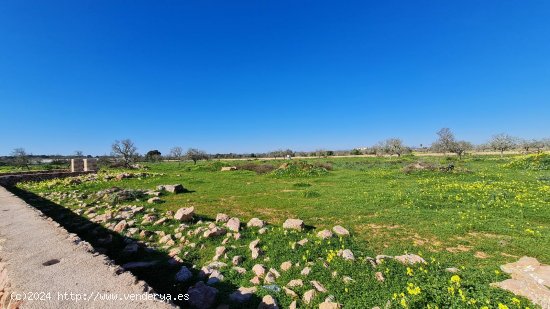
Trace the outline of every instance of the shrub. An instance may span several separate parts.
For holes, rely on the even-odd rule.
[[[276,169],[276,167],[270,164],[263,164],[248,163],[241,165],[237,166],[238,171],[239,170],[244,170],[253,171],[257,173],[258,174],[265,174],[271,172]]]
[[[504,165],[505,167],[512,168],[524,169],[533,170],[550,170],[550,154],[544,153],[539,154],[534,154],[517,157],[508,163]]]
[[[330,172],[326,168],[318,165],[310,164],[306,162],[294,162],[290,163],[286,163],[282,165],[277,169],[270,173],[277,177],[314,177],[326,175]]]

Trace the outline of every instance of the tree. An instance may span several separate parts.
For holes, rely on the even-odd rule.
[[[352,149],[350,153],[352,155],[359,155],[364,154],[360,151],[362,150],[356,149]]]
[[[181,147],[177,146],[172,148],[171,147],[170,153],[170,157],[178,161],[178,164],[179,166],[182,159],[183,155],[183,150]]]
[[[20,167],[24,167],[28,169],[29,169],[30,160],[29,157],[24,148],[17,148],[13,150],[11,154],[14,158],[14,165]]]
[[[465,141],[458,141],[453,143],[451,151],[452,152],[458,155],[460,159],[466,152],[467,151],[473,149],[473,145],[469,142]]]
[[[187,159],[191,160],[196,164],[198,160],[206,160],[209,158],[207,154],[204,151],[192,148],[190,148],[187,152],[185,156]]]
[[[516,146],[516,142],[515,138],[509,135],[504,133],[499,133],[501,134],[494,135],[489,142],[490,147],[496,150],[500,151],[501,157],[503,156],[503,152],[511,149],[515,147]]]
[[[442,128],[437,132],[438,138],[432,145],[432,150],[436,152],[446,153],[449,152],[454,152],[452,151],[455,146],[455,142],[456,143],[454,135],[450,129],[448,128]]]
[[[84,157],[84,155],[82,151],[78,150],[77,149],[74,153],[74,156],[77,157]]]
[[[162,155],[160,151],[156,150],[151,150],[147,152],[145,156],[145,160],[151,162],[156,162],[160,161]]]
[[[399,157],[403,154],[409,152],[410,152],[410,148],[406,147],[403,143],[401,139],[397,138],[390,138],[379,144],[379,150],[386,154],[392,155],[395,154]]]
[[[130,139],[125,139],[120,141],[118,140],[115,141],[112,146],[112,151],[113,155],[122,158],[123,164],[127,167],[131,167],[131,165],[135,160],[138,156],[137,149],[134,144]]]

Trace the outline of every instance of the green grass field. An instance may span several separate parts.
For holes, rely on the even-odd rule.
[[[277,269],[282,262],[301,263],[276,279],[274,286],[283,287],[290,279],[303,278],[300,272],[308,262],[312,269],[303,287],[295,289],[300,307],[315,307],[330,295],[346,308],[370,308],[375,306],[397,308],[505,308],[536,308],[526,300],[488,285],[506,278],[499,270],[499,265],[515,261],[522,256],[530,256],[550,265],[550,175],[548,155],[529,156],[471,156],[460,160],[442,157],[358,158],[308,159],[310,165],[262,174],[247,170],[220,172],[221,166],[249,164],[270,164],[277,167],[286,161],[209,161],[196,164],[175,162],[147,164],[148,177],[74,182],[69,179],[22,184],[18,186],[72,210],[81,209],[80,203],[97,206],[101,214],[108,208],[93,197],[95,192],[115,186],[134,189],[155,189],[157,185],[180,183],[191,192],[180,194],[166,194],[161,196],[163,203],[151,205],[143,199],[112,205],[114,211],[125,205],[137,205],[152,209],[160,217],[168,211],[193,206],[205,226],[221,212],[240,219],[244,226],[254,216],[269,223],[269,232],[260,236],[254,228],[243,228],[241,239],[227,242],[229,265],[233,255],[243,255],[245,259],[242,266],[248,270],[243,276],[228,268],[221,283],[213,284],[221,291],[217,303],[227,303],[236,308],[256,307],[262,295],[271,293],[284,308],[294,299],[283,291],[259,286],[254,298],[245,305],[232,303],[227,295],[240,286],[251,286],[251,267],[258,262]],[[181,257],[187,265],[195,265],[194,274],[213,257],[215,247],[220,246],[223,236],[213,239],[189,236],[189,240],[197,245],[195,250],[183,244]],[[401,255],[407,253],[421,255],[429,263],[405,266],[390,259],[374,268],[367,258],[379,255]],[[338,224],[351,231],[351,237],[320,240],[315,236],[318,231]],[[136,226],[142,229],[173,234],[179,224],[172,219],[160,226],[140,226],[142,214],[137,214]],[[286,218],[300,218],[311,228],[303,232],[286,232],[280,227]],[[309,280],[318,280],[329,292],[319,293],[309,305],[300,298],[310,287]],[[248,244],[258,237],[265,255],[256,260],[251,260]],[[333,255],[341,248],[351,248],[356,258],[352,263]],[[121,262],[155,258],[144,254],[129,258],[115,255],[115,259]],[[163,253],[171,249],[155,243],[159,237],[145,241]],[[425,163],[434,169],[403,169],[416,162]],[[306,245],[297,247],[292,243],[304,238],[310,239]],[[386,279],[382,283],[375,279],[375,272],[381,272]],[[178,291],[185,291],[192,282],[177,285]],[[449,266],[460,270],[455,275],[444,270]],[[443,171],[438,168],[454,164],[453,171]],[[122,170],[108,170],[100,173],[117,175]],[[341,279],[347,275],[354,280],[345,284]],[[65,196],[51,192],[67,192]]]

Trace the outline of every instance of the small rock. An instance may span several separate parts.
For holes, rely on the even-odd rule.
[[[123,221],[118,222],[113,229],[114,232],[121,233],[127,226],[127,222],[125,220],[121,220]]]
[[[376,272],[375,275],[376,280],[380,282],[384,282],[385,280],[385,279],[382,273],[380,272]]]
[[[201,280],[193,286],[188,289],[187,293],[189,297],[189,301],[188,302],[190,306],[199,309],[204,309],[211,308],[215,303],[218,292],[218,290],[212,287],[206,286]]]
[[[160,191],[166,191],[172,193],[181,193],[186,191],[184,187],[180,184],[175,184],[173,185],[162,185],[157,187],[157,190]]]
[[[290,281],[287,285],[289,287],[302,287],[303,285],[303,281],[300,279],[294,279]]]
[[[444,269],[448,272],[452,273],[456,273],[459,272],[459,269],[455,267],[452,267]]]
[[[250,287],[248,288],[244,287],[240,287],[239,289],[229,295],[230,300],[234,302],[243,303],[249,301],[254,293],[257,291],[257,287]]]
[[[334,302],[324,302],[319,304],[319,309],[338,309],[343,307],[339,304]]]
[[[291,261],[285,261],[287,262],[283,262],[280,267],[282,271],[286,271],[289,270],[292,266],[292,265]]]
[[[316,295],[316,290],[312,289],[307,291],[303,294],[303,301],[304,303],[309,305],[312,301]]]
[[[292,298],[298,298],[298,295],[292,290],[286,287],[284,287],[282,288],[286,295],[287,295]]]
[[[236,266],[241,264],[243,260],[242,256],[234,256],[232,259],[232,264]]]
[[[404,254],[406,255],[396,256],[393,258],[403,264],[411,264],[421,263],[426,264],[426,261],[421,257],[417,255],[411,254]]]
[[[323,230],[317,233],[317,237],[318,237],[322,239],[327,239],[332,237],[333,235],[334,234],[330,231],[326,229],[324,230]]]
[[[339,236],[349,236],[350,234],[348,230],[339,225],[337,225],[333,227],[333,232]]]
[[[341,250],[338,252],[338,256],[341,256],[344,260],[348,260],[352,261],[356,259],[355,258],[353,252],[349,249],[344,249],[346,250]]]
[[[153,198],[149,198],[147,201],[147,203],[151,204],[156,203],[160,203],[163,201],[158,197],[152,197]]]
[[[259,285],[260,283],[260,278],[257,276],[253,277],[250,281],[251,283],[255,285]]]
[[[234,232],[239,232],[240,226],[240,221],[239,219],[234,217],[234,218],[229,219],[226,224],[226,227],[230,230]]]
[[[184,222],[192,220],[194,215],[194,207],[190,207],[188,208],[182,208],[178,209],[175,215],[174,214],[174,219],[180,221]]]
[[[267,295],[262,298],[262,302],[259,304],[258,309],[277,309],[279,308],[274,298],[270,295]]]
[[[301,275],[305,276],[309,275],[309,274],[311,270],[312,269],[308,267],[304,267],[302,271],[301,270]]]
[[[314,288],[318,291],[322,293],[326,293],[327,291],[325,287],[322,284],[315,280],[311,281],[310,282]]]
[[[283,228],[286,229],[290,229],[299,230],[301,231],[304,227],[305,226],[303,220],[297,219],[287,219],[283,224]]]
[[[222,213],[218,213],[216,216],[216,222],[224,223],[228,221],[229,221],[230,217],[227,215]]]
[[[247,227],[254,227],[263,228],[265,226],[265,222],[264,221],[257,218],[251,218],[247,224]]]
[[[242,274],[246,273],[246,269],[241,267],[235,266],[236,267],[231,268],[237,272],[237,273]]]
[[[203,236],[206,238],[212,238],[210,237],[225,235],[227,231],[225,229],[217,227],[215,227],[204,232]]]
[[[264,266],[260,264],[257,264],[253,266],[252,271],[259,277],[260,277],[264,276],[266,271]]]

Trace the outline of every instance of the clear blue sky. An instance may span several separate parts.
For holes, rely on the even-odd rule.
[[[92,155],[108,153],[114,139],[132,138],[142,153],[154,148],[166,153],[172,146],[195,147],[211,152],[256,152],[287,148],[296,150],[345,149],[372,144],[387,137],[400,137],[409,145],[430,144],[439,128],[450,127],[459,138],[481,143],[499,131],[522,137],[541,138],[550,135],[550,1],[283,1],[42,1],[4,0],[0,5],[0,155],[9,154],[13,148],[22,147],[35,154],[72,154],[76,149]]]

